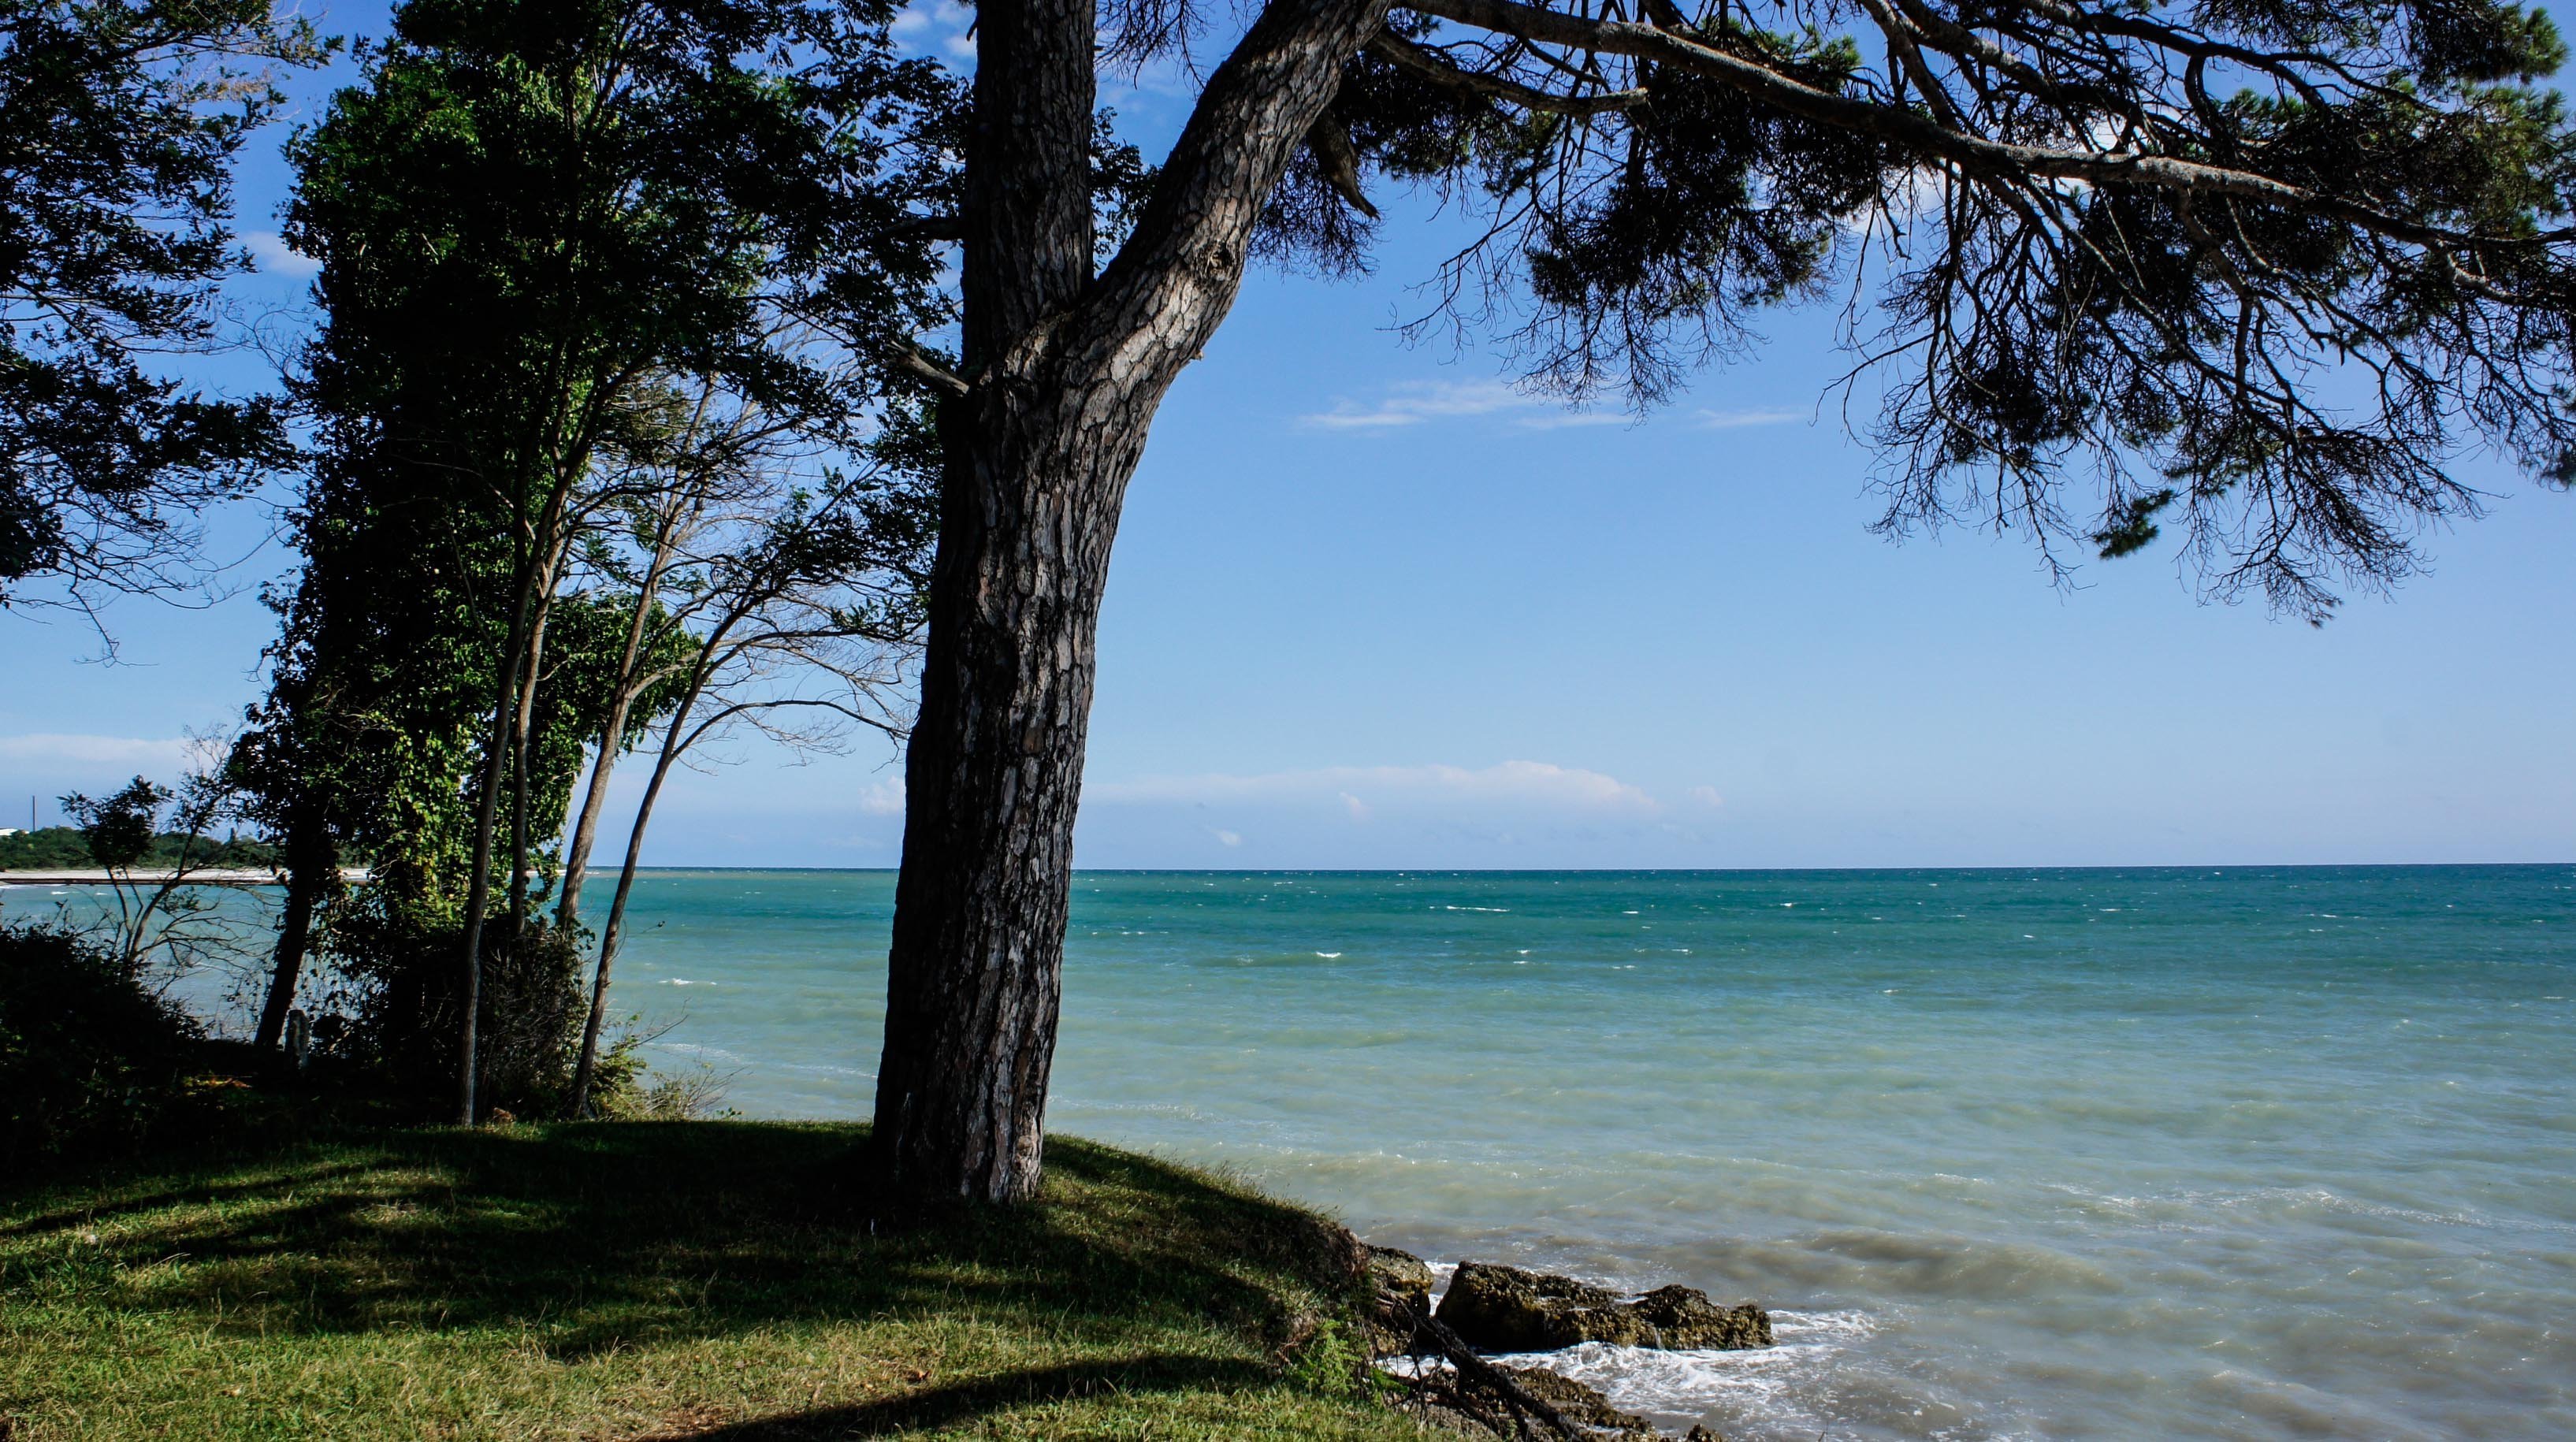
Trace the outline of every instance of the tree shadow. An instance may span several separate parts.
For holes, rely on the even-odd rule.
[[[1067,1351],[1135,1348],[1139,1325],[1203,1331],[1212,1324],[1269,1348],[1287,1339],[1315,1297],[1341,1291],[1328,1223],[1190,1171],[1072,1141],[1050,1142],[1048,1196],[1031,1207],[970,1211],[897,1230],[871,1224],[837,1199],[860,1163],[864,1128],[701,1122],[370,1132],[360,1144],[253,1159],[180,1185],[107,1187],[98,1206],[62,1205],[58,1193],[24,1214],[0,1200],[0,1238],[22,1247],[113,1213],[96,1244],[116,1266],[110,1304],[182,1315],[204,1328],[241,1335],[353,1336],[393,1329],[512,1328],[556,1360],[789,1324],[966,1317],[1053,1338]],[[1001,1377],[906,1400],[904,1406],[985,1405],[972,1400],[1058,1385],[1188,1385],[1193,1372],[1239,1365],[1180,1356]],[[850,1410],[851,1428],[896,1415],[882,1403]]]
[[[817,1442],[823,1439],[860,1438],[955,1426],[1028,1404],[1067,1401],[1106,1392],[1135,1396],[1253,1388],[1271,1379],[1267,1370],[1249,1362],[1174,1354],[1152,1356],[1118,1363],[1076,1364],[1016,1371],[993,1377],[939,1386],[880,1400],[787,1413],[700,1428],[653,1434],[646,1442]]]

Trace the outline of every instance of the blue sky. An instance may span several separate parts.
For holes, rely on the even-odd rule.
[[[2576,857],[2576,679],[2567,620],[2576,614],[2576,500],[2473,460],[2462,471],[2494,494],[2490,517],[2429,539],[2430,568],[2389,600],[2358,595],[2321,631],[2248,605],[2206,605],[2169,545],[2081,571],[2077,590],[2053,590],[2026,541],[1963,532],[1897,546],[1869,534],[1871,459],[1820,396],[1841,365],[1826,313],[1790,310],[1766,318],[1767,345],[1648,418],[1576,413],[1517,395],[1494,355],[1404,344],[1392,331],[1459,232],[1420,202],[1385,194],[1390,221],[1375,277],[1341,283],[1256,272],[1221,336],[1165,405],[1126,510],[1106,610],[1078,861],[1097,867],[1705,867],[2569,860]],[[81,627],[0,614],[0,825],[24,824],[27,796],[112,786],[139,769],[167,775],[183,729],[224,725],[253,695],[269,618],[249,592],[291,559],[269,548],[237,570],[242,594],[200,612],[126,603],[110,611],[124,661],[103,667]],[[748,745],[666,795],[647,860],[665,864],[891,866],[900,836],[900,766],[884,746],[804,763]],[[244,231],[270,229],[284,179],[265,157],[245,177]],[[277,271],[243,285],[250,307],[293,305],[303,278]],[[1170,94],[1117,97],[1144,137],[1176,117]],[[266,521],[250,509],[218,519],[219,536],[249,551]],[[911,25],[925,46],[952,40],[958,13],[920,10]],[[325,24],[369,29],[368,16],[344,6]]]

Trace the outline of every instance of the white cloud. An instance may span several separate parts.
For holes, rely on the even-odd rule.
[[[195,743],[185,737],[158,739],[58,733],[37,733],[18,736],[0,736],[0,760],[37,764],[106,765],[172,772],[190,760]]]
[[[1357,820],[1380,801],[1441,804],[1477,803],[1526,805],[1601,813],[1653,814],[1662,808],[1644,791],[1601,772],[1515,759],[1477,770],[1450,765],[1339,767],[1248,775],[1214,773],[1195,776],[1151,777],[1086,787],[1087,798],[1112,803],[1173,804],[1300,801],[1337,802]]]
[[[1239,847],[1243,839],[1240,834],[1230,830],[1211,828],[1210,834],[1223,845],[1230,848]]]
[[[1635,418],[1623,412],[1577,411],[1566,408],[1562,401],[1525,392],[1501,381],[1471,382],[1399,382],[1371,406],[1344,399],[1330,411],[1303,416],[1303,425],[1328,430],[1386,430],[1439,420],[1508,414],[1513,425],[1529,430],[1631,423]]]
[[[1687,794],[1693,800],[1712,808],[1718,808],[1724,805],[1722,796],[1714,787],[1703,785],[1690,788]]]
[[[240,239],[252,254],[259,270],[264,273],[302,277],[318,273],[321,264],[318,260],[291,250],[279,233],[271,231],[253,231],[240,234]]]
[[[901,816],[905,810],[906,792],[904,779],[900,775],[877,779],[860,794],[859,809],[865,814],[883,816]]]
[[[976,14],[969,6],[949,0],[920,0],[908,6],[897,15],[890,28],[894,36],[908,47],[918,50],[935,48],[956,59],[970,61],[975,58],[975,43],[968,33]]]
[[[1699,428],[1717,430],[1761,426],[1793,422],[1808,418],[1808,412],[1798,410],[1773,408],[1725,411],[1702,409],[1699,413]]]

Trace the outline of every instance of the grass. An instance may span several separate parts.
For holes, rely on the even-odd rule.
[[[34,1191],[0,1191],[0,1432],[15,1442],[143,1438],[522,1439],[922,1437],[1069,1438],[1421,1438],[1413,1424],[1361,1397],[1340,1396],[1347,1369],[1281,1363],[1282,1347],[1349,1305],[1348,1283],[1334,1275],[1328,1222],[1217,1177],[1070,1139],[1051,1141],[1043,1202],[880,1236],[813,1204],[817,1182],[865,1136],[860,1128],[726,1122],[666,1122],[359,1133],[248,1157],[161,1160]]]

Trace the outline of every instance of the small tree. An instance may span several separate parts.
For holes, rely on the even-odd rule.
[[[744,726],[798,750],[828,749],[853,725],[901,738],[907,664],[915,657],[934,500],[924,474],[903,464],[919,418],[898,411],[886,436],[872,448],[881,464],[854,477],[830,469],[810,478],[799,463],[822,437],[762,425],[754,413],[737,414],[663,497],[644,570],[668,602],[639,591],[634,628],[657,638],[651,647],[629,644],[630,658],[658,652],[669,659],[630,671],[629,688],[659,687],[669,699],[652,771],[634,817],[601,940],[567,1112],[579,1116],[590,1100],[613,970],[645,838],[665,781],[703,743]],[[594,824],[619,736],[603,733],[582,822]],[[558,925],[569,924],[583,878],[568,870]],[[577,831],[572,855],[586,862],[587,836]]]
[[[250,931],[206,894],[206,873],[220,862],[225,846],[211,837],[216,825],[237,813],[237,796],[219,765],[192,769],[174,789],[139,776],[103,799],[76,793],[57,798],[62,811],[73,821],[92,860],[104,873],[110,908],[93,927],[101,950],[129,975],[155,978],[162,988],[210,958],[234,956]],[[219,759],[224,748],[207,747]]]

